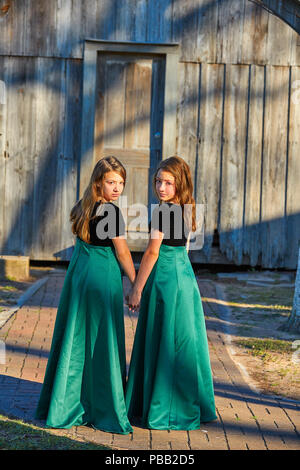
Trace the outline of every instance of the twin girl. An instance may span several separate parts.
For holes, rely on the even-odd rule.
[[[197,282],[187,252],[187,234],[196,228],[193,188],[189,166],[182,158],[174,156],[161,161],[154,175],[153,187],[160,205],[154,210],[149,226],[150,236],[137,276],[125,236],[125,224],[120,209],[114,203],[122,193],[126,182],[126,169],[115,157],[104,157],[97,162],[83,196],[72,209],[70,216],[72,231],[76,236],[76,244],[69,264],[60,298],[47,369],[36,413],[36,418],[46,420],[47,427],[64,428],[81,425],[90,425],[103,431],[124,434],[132,432],[132,424],[151,429],[199,430],[201,423],[216,419],[213,385],[203,308]],[[126,381],[125,335],[124,331],[122,269],[131,282],[131,290],[127,299],[130,310],[140,309],[128,376]],[[98,236],[97,226],[112,208],[116,212],[115,225],[108,228],[106,237]],[[163,207],[183,208],[187,203],[193,208],[188,219],[182,215],[185,211],[173,211],[173,219],[164,220]],[[174,227],[180,223],[183,229],[181,238],[176,237]]]

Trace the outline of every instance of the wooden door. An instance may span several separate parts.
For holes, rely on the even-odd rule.
[[[163,56],[135,54],[99,53],[97,61],[97,94],[95,118],[94,153],[94,163],[104,156],[112,155],[118,158],[126,168],[127,174],[127,182],[123,195],[127,197],[128,207],[138,203],[147,206],[154,202],[152,191],[152,173],[161,159],[164,97],[164,75],[165,61]],[[140,227],[133,228],[129,225],[138,214],[132,215],[127,212],[128,243],[131,249],[138,251],[145,248],[147,240],[132,239],[130,232],[147,230]]]

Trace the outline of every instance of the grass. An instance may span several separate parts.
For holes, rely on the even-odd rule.
[[[240,282],[238,291],[237,289],[237,285],[233,286],[230,285],[226,286],[226,291],[228,292],[230,300],[237,302],[242,298],[246,298],[249,304],[249,307],[254,306],[259,303],[261,308],[268,307],[272,307],[276,310],[277,309],[281,310],[287,307],[291,307],[293,303],[294,289],[293,287],[276,287],[276,284],[268,286],[269,287],[251,286],[247,285],[243,287]],[[242,294],[244,289],[246,293]]]
[[[286,341],[274,339],[267,339],[250,338],[244,339],[234,340],[234,343],[247,349],[250,349],[254,355],[259,355],[263,353],[277,352],[292,353],[293,349],[292,348],[292,341]]]
[[[17,278],[16,278],[12,276],[6,275],[6,279],[10,281],[14,281],[12,282],[17,281]]]
[[[0,290],[9,291],[17,291],[18,289],[16,287],[7,285],[5,286],[0,286]]]
[[[0,450],[110,450],[110,448],[101,445],[85,442],[75,440],[68,437],[58,436],[42,429],[32,424],[23,422],[24,421],[7,417],[0,414]]]

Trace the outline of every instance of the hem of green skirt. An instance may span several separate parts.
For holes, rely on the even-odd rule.
[[[212,416],[214,417],[209,417],[201,418],[200,422],[198,425],[188,426],[180,425],[160,426],[153,426],[148,423],[143,423],[142,426],[148,429],[159,430],[185,430],[187,431],[200,429],[202,424],[210,422],[215,420],[218,419],[217,416]]]
[[[212,421],[218,419],[217,415],[213,415],[215,416],[206,417],[208,418],[204,417],[206,418],[201,417],[200,421],[201,423],[206,422]]]

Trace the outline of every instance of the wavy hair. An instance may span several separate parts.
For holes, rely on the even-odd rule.
[[[196,231],[196,205],[193,196],[193,185],[189,166],[184,159],[175,155],[161,161],[156,170],[153,177],[153,186],[154,192],[158,199],[160,199],[156,189],[156,178],[159,170],[165,171],[171,173],[175,179],[175,194],[178,199],[183,211],[185,217],[185,221],[190,231]],[[188,204],[191,211],[184,210],[184,206]]]
[[[102,184],[105,174],[112,171],[117,172],[123,179],[125,188],[126,178],[126,170],[119,160],[113,156],[108,156],[100,159],[96,164],[94,168],[88,185],[84,192],[83,197],[75,204],[70,213],[70,221],[72,224],[72,233],[80,237],[84,241],[88,243],[90,242],[90,237],[89,222],[91,218],[95,203],[100,200],[101,203],[104,203]]]

